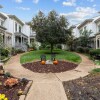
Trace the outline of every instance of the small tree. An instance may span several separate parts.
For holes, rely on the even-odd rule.
[[[32,29],[36,31],[36,37],[37,41],[41,42],[42,43],[49,43],[51,46],[51,52],[52,54],[54,44],[65,43],[68,35],[68,27],[67,29],[68,24],[67,19],[63,16],[59,16],[55,11],[51,11],[48,15],[49,16],[45,16],[40,10],[38,14],[38,15],[34,17],[31,24],[32,24],[31,27],[32,25]]]
[[[80,45],[84,47],[87,47],[89,43],[89,38],[92,32],[91,30],[87,31],[89,30],[85,30],[80,32],[80,36],[79,41],[80,39]]]

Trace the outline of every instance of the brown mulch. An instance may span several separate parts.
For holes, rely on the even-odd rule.
[[[66,82],[63,82],[63,87],[64,85],[65,92],[68,98],[68,100],[100,100],[100,73],[98,74],[91,74],[83,78],[81,78],[74,80]]]
[[[28,83],[27,81],[25,84],[23,84],[20,82],[16,85],[10,88],[11,87],[5,87],[4,84],[5,80],[7,80],[7,78],[6,78],[2,75],[0,75],[0,94],[5,94],[8,99],[9,100],[19,100],[18,91],[20,89],[23,91]]]
[[[66,71],[74,69],[79,65],[69,62],[63,61],[58,61],[58,64],[56,65],[52,64],[48,64],[42,65],[40,61],[36,62],[34,62],[21,65],[23,66],[27,69],[28,69],[34,72],[43,73],[51,73],[49,72],[53,73],[57,73]]]

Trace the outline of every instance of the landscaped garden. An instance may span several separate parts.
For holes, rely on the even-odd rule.
[[[5,72],[5,69],[4,71],[3,66],[0,66],[0,100],[19,100],[19,99],[21,95],[26,95],[24,93],[26,92],[24,91],[26,87],[29,82],[30,81],[24,78],[20,79],[12,76],[9,72]]]

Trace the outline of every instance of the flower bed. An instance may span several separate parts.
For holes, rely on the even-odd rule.
[[[74,80],[66,82],[63,82],[63,87],[64,85],[65,92],[68,98],[68,100],[100,100],[100,73],[95,73],[97,74],[91,74],[83,78],[81,78]]]
[[[41,64],[41,62],[39,61],[37,62],[30,63],[24,64],[23,65],[24,67],[34,72],[45,73],[50,73],[48,72],[57,73],[62,72],[74,69],[79,65],[69,62],[63,61],[58,61],[58,64]]]
[[[18,92],[22,93],[20,92],[24,91],[25,88],[28,83],[28,81],[23,83],[23,82],[20,81],[22,80],[12,77],[8,77],[10,78],[5,77],[4,75],[0,75],[0,94],[5,94],[5,95],[8,99],[9,100],[19,100],[19,96],[20,94]],[[15,82],[14,86],[12,83],[14,83],[14,80],[13,79],[17,80]],[[7,80],[11,78],[11,80],[13,80],[11,83],[10,80]],[[10,85],[11,84],[11,86],[8,86],[8,84]],[[10,82],[8,82],[8,81],[9,81]]]

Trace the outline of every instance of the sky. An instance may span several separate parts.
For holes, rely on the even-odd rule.
[[[51,10],[55,10],[59,15],[65,15],[68,20],[70,24],[77,24],[85,20],[85,19],[92,18],[92,17],[100,15],[98,12],[100,11],[100,0],[0,0],[0,5],[4,6],[2,7],[4,8],[0,9],[0,12],[3,12],[9,14],[15,15],[22,20],[26,22],[27,22],[31,21],[33,17],[37,14],[39,10],[43,12],[47,15]]]

